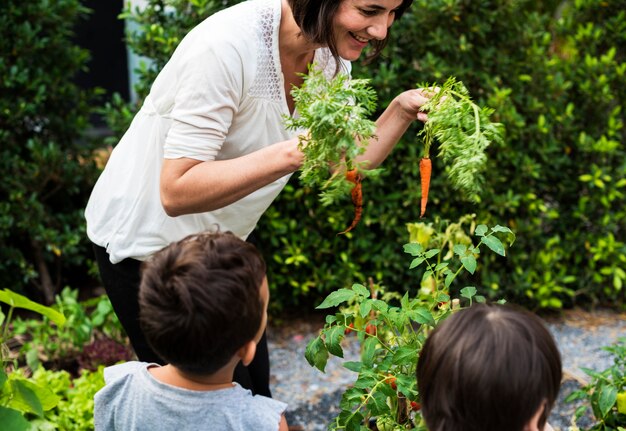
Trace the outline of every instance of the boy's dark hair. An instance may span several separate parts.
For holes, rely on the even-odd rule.
[[[140,315],[140,325],[150,345],[163,360],[188,373],[202,375],[214,373],[229,362],[238,350],[255,337],[260,327],[265,309],[259,290],[266,272],[265,261],[255,247],[227,232],[193,235],[167,246],[142,265],[142,276],[139,295]]]
[[[477,304],[472,307],[455,312],[438,326],[427,339],[420,354],[417,367],[418,388],[422,403],[422,414],[430,431],[521,431],[539,409],[544,407],[538,425],[543,427],[558,394],[562,375],[561,358],[553,337],[540,319],[528,311],[507,305],[495,305]]]
[[[313,42],[328,46],[337,63],[340,64],[333,32],[333,20],[341,3],[347,0],[287,0],[290,6],[295,20],[305,38]],[[374,40],[370,42],[373,49],[368,55],[366,60],[370,61],[377,57],[386,45],[389,37],[389,30],[387,36],[384,40]],[[399,19],[410,6],[414,0],[403,0],[402,3],[395,13],[395,20]]]

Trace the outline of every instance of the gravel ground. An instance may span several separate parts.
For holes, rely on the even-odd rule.
[[[326,430],[328,425],[338,413],[338,406],[344,389],[355,380],[356,374],[342,367],[342,361],[331,356],[324,374],[310,366],[303,356],[308,341],[314,338],[323,324],[322,316],[286,320],[280,325],[270,325],[268,332],[272,378],[271,384],[274,398],[288,403],[287,418],[290,425],[300,425],[306,431]],[[566,404],[562,401],[567,395],[581,386],[587,379],[580,366],[601,371],[612,365],[610,354],[600,349],[615,342],[617,338],[626,336],[626,314],[618,314],[604,311],[589,313],[578,311],[568,311],[558,318],[547,318],[546,323],[557,341],[563,358],[564,379],[559,398],[549,420],[556,431],[568,431],[574,411],[581,404]],[[344,343],[345,360],[358,360],[358,343]],[[581,427],[589,427],[592,418],[584,417],[577,423]]]

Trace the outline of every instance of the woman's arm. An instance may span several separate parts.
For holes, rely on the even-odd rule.
[[[160,183],[161,202],[166,213],[171,217],[214,210],[228,205],[248,195],[266,185],[298,169],[302,162],[303,154],[297,149],[298,138],[280,142],[241,157],[229,160],[211,161],[201,161],[189,158],[165,159],[161,170]]]
[[[370,140],[365,152],[356,159],[359,161],[369,161],[368,169],[375,168],[383,162],[414,120],[426,121],[427,117],[425,113],[419,111],[420,107],[428,101],[429,97],[429,90],[423,89],[416,89],[406,91],[395,97],[376,122],[376,137]]]

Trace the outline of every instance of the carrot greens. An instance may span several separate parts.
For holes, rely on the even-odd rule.
[[[353,184],[345,179],[345,173],[357,168],[362,175],[372,172],[357,164],[356,157],[363,153],[368,142],[374,135],[375,123],[367,118],[376,108],[376,94],[365,79],[351,79],[346,75],[341,73],[329,80],[321,71],[311,67],[301,87],[292,89],[297,115],[285,118],[287,127],[292,130],[301,130],[300,147],[304,154],[304,160],[300,173],[301,180],[304,185],[321,189],[320,197],[322,204],[328,205],[347,195]]]
[[[430,149],[434,141],[438,142],[438,154],[441,158],[445,167],[447,176],[453,187],[465,193],[468,197],[476,199],[481,188],[487,157],[485,151],[491,141],[501,142],[503,138],[503,126],[499,123],[492,123],[489,118],[494,111],[487,107],[481,107],[472,101],[468,91],[463,83],[452,77],[445,82],[426,104],[420,109],[428,113],[428,119],[423,128],[417,135],[423,139],[424,147],[424,158],[430,158]],[[420,88],[433,88],[437,85],[419,84]]]

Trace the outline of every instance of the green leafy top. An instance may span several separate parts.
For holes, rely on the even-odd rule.
[[[426,104],[420,109],[428,113],[428,119],[423,128],[418,134],[424,140],[424,157],[430,157],[430,148],[435,138],[439,144],[439,153],[446,167],[447,175],[455,188],[468,194],[470,198],[475,198],[481,187],[482,181],[482,176],[487,160],[485,151],[491,141],[502,142],[504,129],[501,123],[492,123],[488,117],[494,112],[491,108],[478,106],[471,99],[468,91],[462,83],[451,77],[445,82]],[[420,84],[419,87],[426,88],[436,87],[436,85]]]
[[[322,189],[321,198],[323,204],[329,204],[347,192],[348,184],[340,173],[357,167],[355,158],[363,153],[369,139],[374,136],[375,123],[367,118],[376,108],[376,95],[374,90],[368,85],[369,81],[362,79],[351,79],[345,74],[340,73],[330,80],[321,71],[311,65],[308,75],[304,75],[304,84],[299,88],[295,87],[292,91],[298,117],[285,117],[287,128],[294,130],[306,130],[305,134],[300,135],[300,147],[305,157],[301,168],[300,177],[304,185]]]

